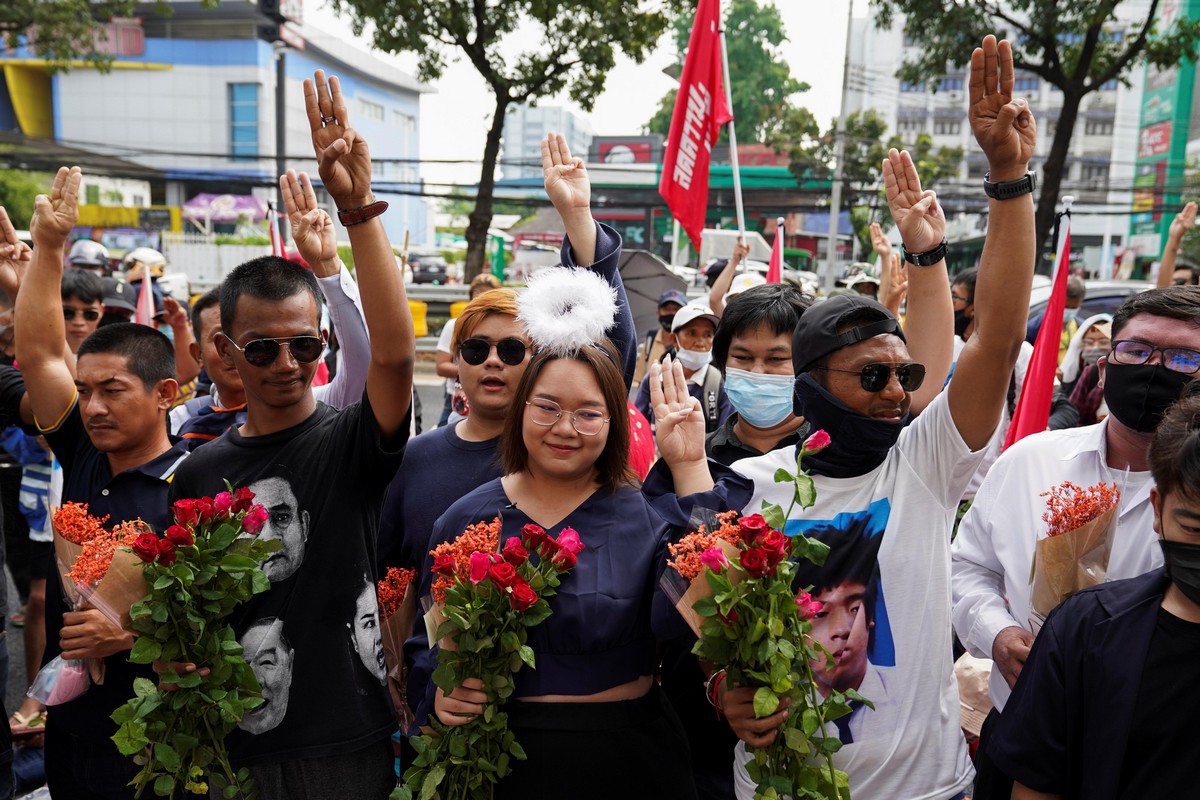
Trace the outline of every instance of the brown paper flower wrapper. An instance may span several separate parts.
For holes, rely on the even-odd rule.
[[[407,672],[403,652],[403,643],[411,635],[416,613],[416,588],[411,583],[406,591],[405,598],[394,614],[381,620],[381,626],[384,654],[387,667],[387,684],[401,731],[406,732],[411,729],[415,717],[406,700]]]
[[[1082,589],[1102,583],[1105,579],[1111,548],[1111,537],[1116,525],[1119,506],[1115,505],[1098,517],[1076,529],[1058,536],[1040,539],[1037,543],[1030,578],[1031,591],[1029,624],[1035,635],[1049,613],[1068,597]]]
[[[688,588],[675,603],[676,608],[697,637],[701,637],[701,624],[705,618],[696,613],[694,606],[698,600],[713,595],[713,591],[707,579],[707,569],[690,582]],[[740,553],[736,546],[724,540],[718,540],[717,545],[725,555],[731,566],[726,572],[731,583],[737,585],[745,574],[739,569],[731,568],[740,563]]]
[[[437,631],[446,620],[443,603],[432,603],[424,616],[424,620],[429,644],[431,648],[436,645],[443,649],[456,651],[457,647],[453,638],[449,637],[437,638]]]

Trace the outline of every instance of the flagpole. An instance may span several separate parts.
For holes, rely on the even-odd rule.
[[[745,221],[735,127],[735,121],[731,118],[728,123],[729,144],[736,212],[739,237],[744,243],[745,237]],[[719,34],[726,100],[731,116],[733,109],[729,66],[727,50],[725,24],[722,18]],[[745,269],[744,264],[739,264],[739,269]]]

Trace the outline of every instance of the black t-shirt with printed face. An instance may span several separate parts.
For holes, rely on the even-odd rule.
[[[322,404],[304,423],[260,437],[242,437],[236,428],[196,450],[178,472],[171,488],[171,500],[213,495],[230,485],[250,487],[270,514],[260,536],[282,540],[283,546],[263,565],[272,587],[235,613],[233,624],[262,688],[266,703],[246,716],[229,740],[233,758],[241,763],[333,756],[357,750],[387,736],[396,724],[386,689],[374,586],[376,533],[384,493],[402,458],[404,440],[384,446],[366,396],[362,402],[338,411]]]

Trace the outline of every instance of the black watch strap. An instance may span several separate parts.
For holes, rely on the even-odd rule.
[[[984,175],[984,191],[988,197],[999,200],[1006,200],[1032,193],[1036,186],[1035,172],[1028,172],[1021,178],[1012,181],[994,182],[990,181],[990,171]]]
[[[905,261],[919,267],[925,267],[932,266],[945,259],[947,251],[947,244],[944,239],[939,245],[931,250],[920,253],[914,253],[910,252],[902,245],[902,253]]]

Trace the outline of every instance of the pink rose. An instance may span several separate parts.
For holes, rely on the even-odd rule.
[[[218,493],[213,500],[214,514],[219,517],[228,518],[231,514],[233,503],[233,497],[228,491]]]
[[[807,592],[803,592],[795,598],[795,602],[798,614],[805,620],[811,619],[823,609],[823,604],[815,599]]]
[[[244,530],[249,533],[256,535],[261,531],[267,520],[269,515],[265,508],[261,505],[254,505],[246,514],[242,519],[241,523]]]
[[[831,444],[831,439],[828,433],[823,430],[818,430],[806,438],[802,445],[802,452],[807,455],[815,454],[821,451]]]
[[[476,551],[471,553],[470,558],[469,579],[472,584],[477,584],[483,581],[488,575],[488,571],[491,566],[492,561],[488,554]]]
[[[757,539],[768,531],[769,527],[761,514],[753,514],[739,519],[738,523],[741,528],[743,539],[749,544],[753,544]]]
[[[569,551],[576,556],[584,549],[585,545],[581,540],[577,531],[569,527],[565,527],[557,538],[559,546]]]
[[[700,553],[698,557],[701,563],[714,572],[719,573],[729,566],[729,562],[721,548],[717,547],[712,547]]]

